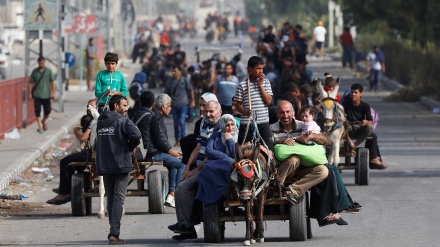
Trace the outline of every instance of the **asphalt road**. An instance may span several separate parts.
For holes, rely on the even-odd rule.
[[[437,186],[440,182],[440,169],[438,161],[440,157],[440,115],[435,115],[427,108],[419,103],[400,103],[386,102],[382,100],[391,92],[383,91],[377,95],[366,92],[363,98],[380,114],[380,121],[376,130],[383,159],[390,166],[385,171],[370,171],[370,183],[367,187],[354,185],[354,171],[343,171],[343,178],[353,199],[364,206],[359,215],[343,214],[342,217],[348,222],[348,226],[331,225],[319,228],[316,221],[312,221],[313,238],[304,242],[290,242],[288,236],[288,222],[278,221],[265,221],[265,245],[276,246],[384,246],[438,246],[440,238],[438,233],[440,218],[439,209],[440,191]],[[54,179],[34,189],[40,192],[34,195],[27,211],[20,215],[8,217],[0,217],[0,245],[40,246],[67,245],[90,246],[107,244],[106,237],[108,233],[108,221],[96,218],[98,199],[93,199],[93,215],[84,217],[71,217],[70,204],[59,206],[44,205],[44,201],[55,195],[49,191],[57,185],[58,180]],[[170,238],[173,234],[166,227],[176,222],[174,209],[166,208],[166,213],[162,215],[148,214],[148,198],[127,198],[125,206],[126,213],[122,221],[122,237],[128,245],[165,246],[175,245],[186,246],[215,246],[203,243],[203,225],[197,227],[199,239],[191,241],[176,242]],[[353,71],[342,69],[339,63],[311,61],[309,65],[316,75],[321,76],[326,71],[343,78],[341,90],[348,88],[355,81],[367,85],[365,79],[357,79]],[[225,242],[217,245],[234,246],[242,246],[246,227],[242,222],[226,224]],[[193,47],[204,40],[200,33],[195,39],[184,39],[182,42],[191,60]],[[244,58],[253,55],[251,46],[244,48]]]

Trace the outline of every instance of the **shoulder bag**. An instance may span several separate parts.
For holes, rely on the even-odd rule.
[[[33,88],[32,86],[32,96],[34,92],[37,87],[41,81],[46,71],[46,69],[44,69],[44,70],[41,74],[38,80],[35,84]]]

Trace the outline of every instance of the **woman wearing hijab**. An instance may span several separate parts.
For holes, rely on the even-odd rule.
[[[207,160],[198,177],[199,183],[199,187],[197,193],[196,198],[205,204],[209,204],[217,202],[221,198],[223,197],[229,182],[229,178],[231,170],[231,164],[233,164],[235,160],[235,147],[238,137],[238,130],[236,127],[236,120],[231,114],[224,114],[219,121],[221,132],[214,132],[211,136],[207,144],[205,152]]]

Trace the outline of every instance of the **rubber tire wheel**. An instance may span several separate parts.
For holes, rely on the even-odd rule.
[[[306,206],[306,202],[304,196],[303,196],[298,199],[298,200],[296,205],[291,205],[289,202],[289,239],[292,241],[305,241],[307,238],[307,223]]]
[[[313,237],[312,230],[311,221],[310,217],[307,217],[307,239],[311,239]],[[307,192],[305,193],[306,207],[306,212],[308,212],[310,208],[310,196],[309,192]]]
[[[85,177],[88,178],[89,173],[76,173],[72,175],[71,190],[71,200],[72,216],[83,216],[91,214],[91,198],[85,198],[85,192],[88,188],[88,180],[85,180]]]
[[[208,205],[204,204],[203,207],[203,219],[204,237],[204,241],[207,243],[218,243],[222,241],[222,230],[224,233],[224,225],[221,224],[219,220],[220,213],[219,210],[219,204],[217,203],[208,204]]]
[[[368,185],[369,183],[369,151],[367,148],[361,147],[356,150],[357,154],[355,158],[355,180],[356,184],[361,185]]]
[[[162,186],[163,187],[161,171],[155,170],[148,173],[148,188],[149,194],[148,198],[149,212],[152,214],[163,214],[165,211]]]

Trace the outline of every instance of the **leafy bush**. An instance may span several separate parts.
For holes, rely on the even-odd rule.
[[[357,38],[356,45],[356,49],[362,53],[364,58],[373,45],[377,44],[384,53],[385,57],[386,72],[385,75],[401,83],[406,87],[390,96],[389,100],[393,100],[414,101],[418,100],[420,96],[427,96],[440,101],[440,83],[437,82],[437,78],[440,78],[440,52],[435,44],[429,43],[423,48],[417,43],[411,41],[400,39],[390,39],[387,32],[377,32],[360,34]]]

